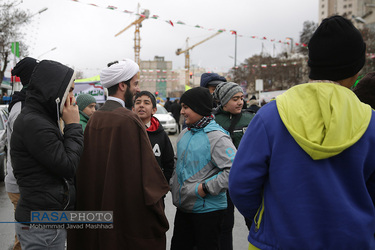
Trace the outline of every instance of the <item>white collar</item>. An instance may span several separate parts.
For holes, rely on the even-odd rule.
[[[116,97],[110,96],[109,97],[108,95],[107,100],[110,100],[115,101],[119,103],[124,107],[125,107],[125,102],[123,100]]]

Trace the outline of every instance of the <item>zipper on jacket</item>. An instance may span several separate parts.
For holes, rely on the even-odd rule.
[[[64,178],[63,177],[64,183],[66,186],[67,187],[67,191],[63,193],[66,193],[67,197],[67,203],[63,210],[66,210],[70,203],[70,189],[68,181]]]
[[[60,104],[59,106],[60,102],[60,98],[58,96],[55,101],[57,106],[57,125],[61,134],[62,136],[63,134],[61,130],[60,123],[60,114],[59,110]]]
[[[203,209],[205,206],[205,201],[206,201],[204,197],[203,199]]]
[[[181,191],[183,184],[182,185],[178,184],[180,185],[179,188],[179,205],[181,208]],[[186,153],[185,152],[182,164],[183,168],[185,168]],[[191,136],[192,137],[190,137],[188,142],[186,148],[187,149],[193,136],[193,132]],[[178,180],[178,174],[177,176],[177,182]]]
[[[261,205],[258,210],[254,218],[254,226],[255,224],[254,231],[257,232],[258,232],[264,211],[264,196],[262,196],[262,201]]]

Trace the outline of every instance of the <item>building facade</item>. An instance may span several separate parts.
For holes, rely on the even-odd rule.
[[[325,18],[334,15],[340,15],[345,17],[352,21],[355,26],[360,29],[366,26],[373,29],[375,22],[375,0],[319,0],[319,23]]]
[[[158,92],[159,97],[166,97],[170,95],[174,90],[178,89],[179,81],[179,76],[177,72],[172,69],[172,61],[165,61],[163,57],[155,56],[153,61],[149,60],[150,61],[140,61],[140,89],[149,91],[153,93]]]

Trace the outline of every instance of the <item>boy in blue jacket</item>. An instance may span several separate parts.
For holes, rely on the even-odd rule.
[[[375,189],[375,123],[374,112],[369,105],[360,102],[350,88],[356,81],[358,73],[365,63],[366,46],[360,33],[350,21],[340,16],[333,16],[322,21],[309,42],[309,52],[310,82],[293,87],[265,106],[261,108],[250,124],[240,144],[229,178],[229,190],[233,203],[244,216],[254,220],[249,235],[250,249],[375,249],[375,211],[374,207]]]
[[[212,114],[212,96],[207,88],[198,87],[189,90],[181,96],[181,113],[185,118],[188,127],[182,131],[177,140],[177,161],[176,168],[172,176],[170,183],[172,190],[173,203],[177,208],[174,224],[174,230],[171,245],[171,250],[191,250],[195,248],[201,250],[219,249],[219,236],[221,231],[221,227],[227,203],[226,192],[228,185],[228,176],[231,165],[236,152],[236,149],[226,131],[214,121]]]

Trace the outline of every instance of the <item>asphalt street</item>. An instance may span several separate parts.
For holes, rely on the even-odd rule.
[[[14,220],[13,206],[10,201],[5,190],[4,182],[0,182],[0,250],[8,250],[11,246],[14,240],[14,223],[12,223]],[[247,239],[248,231],[243,218],[236,210],[235,213],[235,223],[233,233],[233,245],[235,250],[248,249],[248,244]],[[173,233],[173,227],[174,217],[176,209],[172,203],[171,196],[169,192],[165,200],[165,206],[166,204],[165,212],[169,222],[170,228],[167,233],[167,249],[170,249],[170,244]],[[176,143],[177,135],[172,135],[174,136],[170,136],[171,141],[175,148]]]

